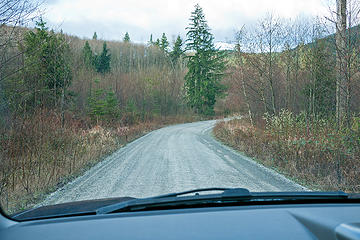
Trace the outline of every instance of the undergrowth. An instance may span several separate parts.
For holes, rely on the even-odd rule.
[[[7,212],[11,213],[26,209],[41,201],[49,193],[55,190],[100,161],[105,157],[129,142],[153,130],[169,124],[187,122],[199,120],[196,116],[187,115],[183,116],[170,116],[165,119],[153,117],[145,121],[129,116],[117,122],[93,122],[88,119],[82,119],[70,114],[65,114],[65,125],[62,126],[61,117],[56,111],[42,110],[34,114],[19,117],[12,119],[10,126],[2,131],[0,135],[0,199],[2,208]]]
[[[342,190],[348,192],[360,192],[360,179],[358,174],[360,171],[360,118],[354,116],[351,120],[350,127],[337,128],[335,122],[331,120],[317,119],[306,119],[305,114],[295,115],[287,111],[283,111],[277,116],[265,116],[265,127],[254,127],[245,119],[237,119],[226,122],[222,121],[217,124],[214,129],[214,134],[218,139],[236,149],[241,151],[250,156],[255,158],[266,166],[277,169],[313,189],[330,190]]]

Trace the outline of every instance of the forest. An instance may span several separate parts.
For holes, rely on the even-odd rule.
[[[36,193],[45,190],[52,191],[48,187],[68,181],[67,177],[79,174],[108,154],[135,138],[149,131],[171,123],[200,119],[186,106],[182,93],[182,88],[185,69],[181,47],[181,38],[177,42],[178,51],[168,48],[169,43],[164,34],[158,47],[155,42],[147,45],[131,43],[130,39],[119,42],[98,40],[95,33],[93,39],[83,40],[76,37],[54,32],[48,29],[45,22],[41,18],[34,29],[15,29],[20,41],[4,50],[8,61],[2,65],[2,99],[1,132],[2,137],[1,190],[2,195],[18,193],[23,200],[24,190],[31,200]],[[14,29],[3,27],[3,33]]]
[[[359,59],[360,47],[359,4],[355,1],[337,1],[337,5],[331,16],[327,18],[284,20],[270,14],[264,17],[255,28],[248,29],[244,26],[236,35],[236,46],[227,70],[230,77],[223,79],[229,87],[228,96],[221,104],[227,112],[243,112],[243,119],[218,123],[213,132],[219,139],[263,164],[280,172],[300,183],[313,189],[324,190],[341,190],[353,192],[359,192],[360,128],[359,108],[360,104],[360,70]]]
[[[234,36],[235,48],[229,52],[215,49],[214,40],[202,9],[198,4],[190,16],[186,37],[178,36],[171,41],[164,33],[158,33],[160,37],[155,40],[151,34],[147,43],[137,44],[132,41],[130,32],[126,32],[121,41],[107,41],[98,38],[96,31],[91,39],[83,39],[50,29],[41,16],[36,18],[35,28],[24,28],[24,21],[38,9],[38,5],[21,5],[23,0],[11,0],[20,7],[5,14],[0,26],[0,138],[0,195],[1,205],[11,212],[27,208],[37,203],[48,194],[78,176],[108,155],[134,139],[152,130],[171,124],[236,115],[242,117],[229,121],[219,121],[212,132],[218,139],[254,158],[258,161],[313,189],[359,191],[360,181],[357,176],[360,171],[360,95],[360,44],[359,7],[355,1],[340,1],[332,18],[312,18],[282,19],[270,13],[259,20],[257,25],[249,27],[243,26]]]

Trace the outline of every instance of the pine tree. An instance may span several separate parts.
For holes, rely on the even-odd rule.
[[[94,55],[88,41],[86,41],[83,49],[83,55],[84,63],[87,68],[93,68],[94,66]]]
[[[109,49],[107,49],[107,45],[105,41],[103,44],[103,49],[101,54],[100,55],[96,55],[94,59],[96,71],[100,73],[105,73],[110,72],[110,66],[111,56],[109,52]]]
[[[99,120],[105,115],[105,100],[103,99],[104,91],[103,89],[98,89],[93,91],[88,100],[89,110],[88,114],[94,119]]]
[[[93,40],[97,40],[97,33],[95,31],[92,38]]]
[[[123,41],[128,43],[129,41],[130,43],[130,38],[128,32],[126,32],[124,37],[123,40]]]
[[[62,33],[56,35],[54,31],[49,31],[45,23],[41,17],[40,19],[36,24],[35,31],[30,31],[25,34],[24,38],[24,42],[22,46],[20,46],[20,51],[24,53],[24,65],[25,67],[22,73],[24,81],[22,85],[26,86],[28,93],[24,94],[23,100],[27,103],[27,106],[34,106],[32,107],[42,106],[63,106],[63,101],[59,100],[64,98],[65,90],[70,86],[72,78],[69,56],[70,48]]]
[[[160,40],[158,38],[154,43],[155,46],[160,47]]]
[[[95,83],[96,88],[90,92],[90,94],[88,100],[88,113],[92,119],[97,120],[97,121],[106,119],[107,120],[112,120],[116,119],[119,115],[118,101],[116,97],[114,92],[111,90],[106,91],[105,89],[99,87],[100,81],[99,79],[95,79],[94,83]]]
[[[176,64],[178,60],[183,54],[184,52],[182,48],[183,42],[180,36],[178,34],[178,36],[174,44],[172,52],[170,54],[171,59],[174,64]]]
[[[209,115],[214,113],[213,107],[214,107],[217,97],[222,95],[225,89],[223,85],[220,82],[224,74],[225,64],[224,55],[225,54],[216,50],[213,42],[214,38],[211,33],[201,7],[197,4],[194,12],[192,12],[190,20],[190,26],[186,28],[187,30],[186,50],[193,52],[195,52],[188,57],[188,72],[185,77],[185,83],[186,95],[189,106],[196,109],[198,112]]]
[[[160,41],[159,47],[165,52],[167,52],[168,51],[169,43],[165,34],[164,32],[162,35],[162,37]]]
[[[150,41],[149,39],[148,45],[150,45],[150,46],[154,44],[153,39],[152,33],[150,36]]]
[[[115,94],[113,90],[108,90],[106,94],[105,101],[105,114],[108,118],[109,119],[114,119],[118,117],[119,115],[118,101]]]

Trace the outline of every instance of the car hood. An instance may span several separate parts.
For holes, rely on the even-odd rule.
[[[21,221],[21,220],[36,219],[68,215],[74,215],[88,213],[90,214],[95,212],[99,208],[121,202],[123,202],[135,199],[131,197],[119,197],[115,198],[108,198],[104,199],[88,200],[80,201],[50,205],[38,207],[28,210],[23,211],[12,215],[11,218]]]

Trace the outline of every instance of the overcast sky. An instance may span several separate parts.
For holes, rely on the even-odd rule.
[[[195,4],[198,2],[203,9],[209,25],[215,37],[216,41],[221,41],[228,42],[233,40],[235,30],[240,28],[243,25],[249,25],[253,24],[267,12],[271,12],[281,17],[288,18],[294,18],[298,16],[313,16],[326,14],[328,10],[328,0],[195,0],[174,0],[170,1],[162,0],[147,0],[143,1],[135,0],[47,0],[46,5],[46,12],[44,18],[52,28],[61,29],[65,32],[80,37],[91,38],[95,30],[99,38],[107,40],[121,40],[127,30],[132,41],[137,42],[147,42],[151,33],[154,39],[159,38],[164,31],[171,41],[174,36],[180,34],[183,38],[186,32],[185,29],[189,23],[189,18]]]

